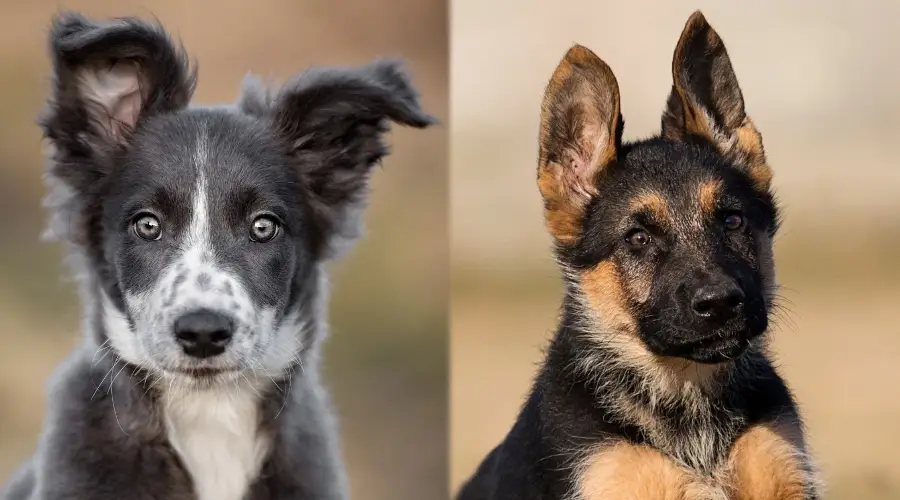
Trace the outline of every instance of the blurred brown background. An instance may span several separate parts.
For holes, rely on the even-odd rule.
[[[615,70],[621,89],[626,139],[656,134],[665,99],[671,87],[671,56],[683,26],[691,12],[699,7],[724,39],[743,90],[748,112],[762,132],[786,219],[776,244],[778,272],[792,314],[777,326],[775,347],[782,372],[796,393],[809,426],[812,445],[821,462],[833,499],[900,499],[900,315],[896,306],[900,295],[900,165],[896,159],[900,127],[900,3],[893,0],[845,2],[840,0],[723,2],[694,0],[524,2],[520,0],[454,0],[451,21],[451,209],[452,247],[451,484],[454,490],[510,428],[542,356],[540,351],[551,334],[560,297],[559,281],[542,220],[542,207],[535,183],[538,114],[544,86],[565,51],[575,42],[589,46]]]
[[[216,2],[102,0],[13,2],[0,1],[0,134],[0,209],[5,225],[0,242],[0,483],[32,452],[43,417],[45,378],[79,339],[80,313],[72,285],[62,278],[61,247],[38,242],[46,215],[39,205],[43,192],[40,136],[34,121],[48,86],[48,62],[44,49],[49,17],[60,8],[75,9],[97,16],[137,15],[158,17],[200,63],[198,103],[229,102],[236,98],[242,77],[248,70],[282,80],[311,64],[360,64],[380,55],[405,56],[427,110],[447,122],[448,64],[447,10],[444,0],[345,0],[324,2],[280,0],[220,0]],[[446,489],[446,335],[447,327],[446,126],[420,131],[397,129],[390,138],[394,153],[375,176],[373,200],[367,218],[368,234],[349,257],[333,266],[332,333],[325,360],[326,379],[333,391],[342,424],[343,443],[355,499],[378,500],[442,498]]]

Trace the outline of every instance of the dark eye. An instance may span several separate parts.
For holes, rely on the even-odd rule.
[[[136,235],[141,238],[148,241],[155,241],[160,239],[162,234],[161,224],[158,218],[152,215],[144,214],[136,218],[133,224],[133,230]]]
[[[271,216],[260,216],[252,221],[250,239],[255,242],[262,243],[270,241],[278,235],[280,226],[278,222]]]
[[[743,228],[745,224],[745,219],[741,214],[737,213],[733,213],[726,216],[724,220],[724,224],[727,231],[735,231],[739,230]]]
[[[643,247],[647,245],[651,242],[651,238],[650,234],[643,230],[634,230],[629,232],[625,239],[627,243],[631,246],[635,248]]]

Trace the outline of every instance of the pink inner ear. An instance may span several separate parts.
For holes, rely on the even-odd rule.
[[[125,130],[134,126],[141,111],[143,100],[139,70],[138,66],[131,62],[118,62],[112,68],[104,67],[93,67],[85,69],[80,76],[80,90],[84,98],[88,101],[94,103],[93,113],[103,113],[105,116],[95,116],[96,122],[104,125],[107,133],[119,140]]]

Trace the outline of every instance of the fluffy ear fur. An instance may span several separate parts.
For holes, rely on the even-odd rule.
[[[39,122],[57,152],[57,165],[54,173],[77,189],[96,180],[85,176],[102,173],[101,163],[119,147],[127,144],[131,130],[146,116],[187,107],[195,86],[195,75],[181,47],[176,46],[160,26],[135,18],[123,18],[101,23],[94,22],[77,13],[65,13],[54,19],[50,32],[50,49],[53,66],[53,85],[46,109]],[[83,162],[93,162],[90,168]]]
[[[664,137],[675,140],[687,140],[691,138],[709,141],[721,152],[732,157],[737,164],[744,167],[758,188],[763,191],[769,188],[771,173],[766,160],[761,136],[745,111],[743,96],[723,41],[714,29],[710,26],[701,12],[697,11],[687,21],[674,53],[672,66],[673,86],[662,120],[662,133]]]
[[[254,77],[247,78],[238,105],[247,114],[268,117],[279,136],[286,140],[308,194],[312,222],[315,227],[314,247],[322,258],[332,258],[360,234],[361,211],[366,202],[368,181],[371,170],[389,152],[382,139],[391,121],[420,129],[437,122],[420,108],[417,93],[399,61],[381,60],[358,68],[313,68],[295,77],[277,91],[268,90]]]
[[[556,69],[545,91],[541,110],[539,148],[538,183],[544,201],[546,226],[558,245],[566,246],[575,243],[581,234],[581,223],[585,207],[597,192],[597,183],[605,170],[615,163],[620,148],[623,125],[618,84],[610,67],[595,54],[584,46],[576,45],[568,51]]]

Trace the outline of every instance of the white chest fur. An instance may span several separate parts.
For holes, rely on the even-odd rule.
[[[253,391],[231,387],[217,390],[188,391],[164,397],[164,412],[169,441],[180,457],[192,478],[198,500],[243,500],[254,479],[258,476],[262,462],[269,448],[269,439],[259,432],[258,398]]]

